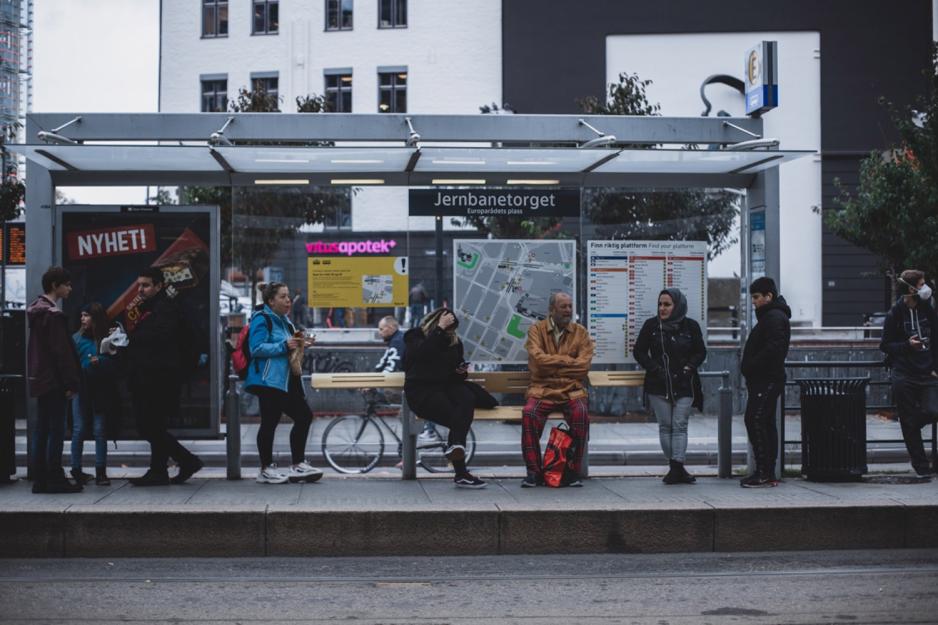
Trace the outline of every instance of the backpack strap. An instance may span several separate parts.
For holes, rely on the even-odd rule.
[[[271,317],[267,313],[262,310],[258,310],[255,315],[259,314],[262,315],[266,323],[268,335],[272,335],[272,321]],[[257,362],[257,360],[252,358],[255,368],[255,373],[260,373],[259,365]],[[250,334],[249,332],[248,343],[250,340]]]

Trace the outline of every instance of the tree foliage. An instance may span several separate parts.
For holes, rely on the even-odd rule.
[[[0,171],[0,219],[0,225],[7,221],[15,219],[20,215],[26,192],[24,183],[16,177],[17,162],[14,156],[10,155],[5,146],[8,142],[16,140],[17,133],[21,127],[20,123],[14,122],[0,126],[0,158],[2,158],[2,171]]]
[[[825,221],[835,234],[878,255],[886,272],[892,274],[906,268],[919,268],[933,277],[938,276],[938,160],[938,54],[933,46],[930,68],[924,71],[928,88],[910,105],[899,107],[884,98],[880,100],[889,112],[899,138],[899,144],[886,152],[873,152],[861,162],[858,188],[850,191],[837,180],[839,191],[838,208],[826,212]]]

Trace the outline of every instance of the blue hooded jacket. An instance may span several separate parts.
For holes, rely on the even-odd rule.
[[[251,358],[244,387],[250,392],[257,387],[270,387],[287,393],[290,373],[288,341],[293,335],[295,329],[292,323],[284,316],[276,314],[269,306],[264,305],[263,309],[253,314],[250,322],[249,339]],[[268,325],[263,316],[269,317],[271,329],[268,333]]]

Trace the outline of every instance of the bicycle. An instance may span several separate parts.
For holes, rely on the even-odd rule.
[[[395,429],[377,414],[377,406],[381,404],[390,405],[382,400],[383,394],[375,390],[364,392],[366,407],[364,415],[347,415],[334,418],[322,434],[322,452],[328,464],[338,472],[349,474],[365,474],[379,465],[385,453],[385,438],[382,428],[391,434],[397,445],[397,455],[402,458],[402,440]],[[433,440],[416,441],[417,464],[432,473],[453,471],[444,454],[447,444],[447,428],[437,425],[437,437]],[[465,462],[469,463],[474,455],[476,444],[475,434],[470,427],[467,438]]]

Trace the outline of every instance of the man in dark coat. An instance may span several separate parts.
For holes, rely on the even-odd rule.
[[[202,461],[184,447],[168,430],[169,419],[179,413],[181,383],[180,374],[182,347],[180,343],[180,331],[183,322],[177,305],[166,295],[162,270],[150,267],[141,272],[137,280],[138,292],[143,300],[139,307],[140,315],[132,332],[127,353],[130,373],[129,384],[139,433],[151,444],[150,468],[144,476],[129,480],[134,486],[152,486],[182,483],[203,467]],[[170,456],[179,464],[179,474],[170,480],[168,476],[167,461]]]
[[[899,276],[898,285],[901,295],[884,320],[880,349],[886,354],[891,368],[891,379],[900,425],[913,468],[920,477],[930,477],[935,469],[929,465],[921,434],[922,427],[934,421],[936,416],[932,411],[937,407],[928,404],[938,391],[938,351],[932,343],[935,338],[934,334],[938,328],[938,316],[929,302],[931,298],[931,287],[926,284],[924,272],[917,270],[906,270]]]
[[[785,376],[784,364],[788,353],[791,335],[790,324],[791,311],[783,297],[779,295],[776,284],[770,277],[760,277],[750,285],[750,295],[756,313],[757,321],[746,341],[741,364],[741,372],[745,376],[748,394],[745,419],[749,440],[755,457],[756,471],[740,481],[743,488],[776,487],[775,467],[778,450],[778,434],[776,424],[776,410],[778,399],[784,390]]]
[[[62,468],[63,439],[67,412],[67,402],[80,390],[80,369],[78,356],[69,332],[66,316],[56,303],[60,299],[67,299],[72,290],[70,274],[61,267],[51,267],[42,277],[43,293],[27,309],[29,330],[28,349],[28,379],[30,396],[37,398],[37,422],[31,441],[32,470],[34,482],[31,490],[35,493],[72,493],[82,491],[82,486],[68,481]]]

